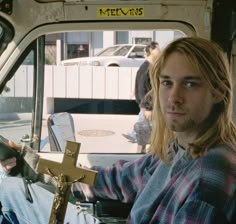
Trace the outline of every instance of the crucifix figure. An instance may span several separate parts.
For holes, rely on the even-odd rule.
[[[80,143],[75,142],[67,141],[64,155],[62,163],[57,162],[44,159],[40,159],[37,166],[37,171],[41,173],[48,174],[56,180],[57,184],[54,198],[50,217],[49,224],[63,224],[66,211],[71,184],[75,182],[80,182],[92,185],[94,184],[97,172],[95,171],[79,167],[76,167],[80,146]]]

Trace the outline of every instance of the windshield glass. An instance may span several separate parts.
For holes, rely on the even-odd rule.
[[[171,41],[184,35],[174,30],[163,30],[141,30],[137,31],[129,30],[122,32],[116,30],[112,31],[116,39],[101,34],[94,30],[86,31],[80,30],[72,32],[62,32],[46,34],[44,43],[37,44],[41,41],[35,40],[35,44],[28,47],[26,51],[22,52],[15,65],[14,69],[10,72],[8,77],[13,77],[6,84],[8,88],[0,97],[1,111],[7,117],[8,121],[2,120],[2,127],[1,131],[4,136],[17,142],[23,142],[27,144],[34,142],[33,146],[42,153],[58,150],[51,137],[54,132],[62,136],[62,143],[64,138],[78,142],[82,145],[80,153],[108,153],[113,154],[122,153],[131,154],[140,153],[137,143],[126,138],[125,134],[131,132],[138,119],[139,107],[135,100],[134,91],[136,74],[143,61],[144,47],[152,41],[157,41],[162,48]],[[41,131],[36,123],[31,123],[34,115],[36,98],[34,93],[42,91],[41,99],[36,100],[42,100],[42,115],[38,116],[38,124],[42,124]],[[81,63],[64,66],[62,62],[69,59],[75,60],[84,57],[94,57],[98,52],[97,60]],[[54,126],[54,119],[59,119],[61,114],[65,125]],[[42,53],[44,59],[39,70],[38,55]],[[98,60],[101,55],[108,55],[108,57]],[[52,114],[60,116],[50,120]],[[64,149],[64,143],[60,145],[60,149]],[[111,150],[110,142],[114,143]],[[41,74],[44,69],[44,78]],[[107,37],[111,41],[105,41]],[[113,55],[122,55],[118,57]]]
[[[132,46],[124,46],[122,47],[115,52],[114,53],[113,55],[116,56],[123,56],[127,55],[127,54],[129,51],[131,47]]]

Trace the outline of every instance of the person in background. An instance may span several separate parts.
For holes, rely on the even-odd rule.
[[[150,44],[146,46],[145,51],[144,49],[145,60],[138,70],[136,75],[135,84],[135,98],[140,108],[140,113],[139,111],[137,123],[141,123],[145,120],[151,121],[151,117],[152,103],[149,97],[146,97],[147,93],[150,91],[151,87],[149,73],[150,65],[155,61],[158,56],[160,52],[159,44],[156,42],[151,42]],[[123,136],[133,143],[137,143],[137,140],[136,131],[133,129],[130,133],[126,134],[122,134]],[[144,152],[146,146],[142,146],[138,144],[138,151],[142,153]]]
[[[127,203],[133,203],[127,222],[131,224],[155,224],[159,223],[172,224],[236,224],[236,129],[232,117],[232,79],[226,56],[218,45],[202,38],[194,37],[185,37],[176,40],[168,45],[162,52],[159,58],[153,65],[151,76],[152,91],[153,101],[151,151],[137,159],[132,161],[119,161],[110,167],[94,166],[90,168],[99,171],[94,186],[85,185],[77,182],[72,185],[72,192],[81,201],[93,201],[98,198],[118,200]],[[54,196],[33,183],[28,187],[33,199],[33,203],[25,199],[25,192],[21,178],[13,177],[5,177],[0,184],[0,199],[2,207],[2,213],[3,223],[48,223],[49,209]],[[65,222],[75,213],[70,205],[67,210]],[[2,161],[2,166],[9,170],[13,167],[13,162]],[[22,152],[25,157],[28,153],[23,148]],[[31,157],[36,155],[31,152]],[[33,163],[38,163],[36,158]]]

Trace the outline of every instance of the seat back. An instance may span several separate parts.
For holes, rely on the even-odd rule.
[[[55,151],[64,152],[65,148],[66,141],[76,141],[75,134],[75,130],[73,118],[70,113],[64,112],[62,113],[57,113],[50,115],[47,121],[48,131],[49,140],[51,151]]]

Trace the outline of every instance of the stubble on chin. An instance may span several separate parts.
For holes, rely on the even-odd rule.
[[[177,132],[185,132],[190,131],[197,125],[195,121],[191,119],[188,120],[181,123],[175,120],[172,120],[171,122],[166,121],[167,127],[168,128],[172,131]]]

